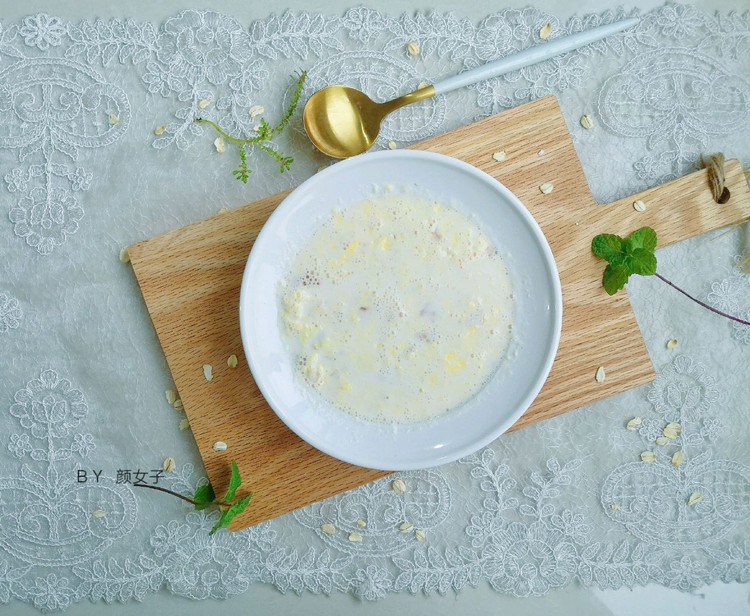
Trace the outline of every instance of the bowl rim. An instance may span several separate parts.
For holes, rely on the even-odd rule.
[[[413,149],[370,152],[339,161],[305,180],[284,197],[265,222],[254,241],[245,266],[239,294],[239,315],[241,340],[250,371],[262,395],[279,419],[300,438],[320,451],[332,457],[356,466],[378,470],[395,471],[418,470],[449,463],[477,451],[492,442],[511,427],[531,406],[547,380],[558,351],[562,328],[563,310],[562,291],[558,268],[548,241],[537,221],[519,198],[496,178],[469,163],[445,154]],[[381,461],[344,454],[307,432],[282,409],[268,389],[263,369],[258,363],[251,342],[248,319],[243,318],[247,308],[252,268],[255,260],[259,258],[255,247],[263,244],[271,233],[276,219],[285,215],[287,210],[312,186],[327,181],[329,176],[337,175],[351,167],[359,166],[380,158],[407,159],[420,159],[454,166],[476,179],[489,185],[511,203],[525,221],[536,240],[536,245],[541,251],[546,269],[552,284],[551,294],[554,302],[549,308],[554,314],[551,343],[542,365],[521,403],[504,421],[498,423],[482,437],[426,462],[425,461],[402,464],[397,467],[383,465]],[[428,427],[428,422],[397,425]],[[323,400],[324,405],[343,413],[328,402]]]

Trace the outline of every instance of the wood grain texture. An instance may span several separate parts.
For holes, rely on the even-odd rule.
[[[604,264],[590,252],[591,237],[602,232],[625,234],[647,224],[659,232],[659,247],[750,217],[750,191],[737,161],[726,163],[727,185],[733,195],[724,206],[714,203],[703,171],[604,206],[594,202],[555,97],[546,97],[418,144],[414,148],[443,153],[464,160],[497,178],[517,195],[539,222],[552,248],[560,272],[564,302],[562,338],[552,372],[536,401],[512,429],[523,427],[650,381],[655,374],[625,292],[610,298],[600,285]],[[294,435],[267,405],[250,374],[242,350],[237,312],[241,279],[248,253],[264,221],[287,193],[280,193],[129,247],[131,261],[211,481],[219,494],[227,488],[231,459],[238,461],[246,486],[256,493],[250,508],[231,525],[234,530],[255,524],[368,482],[387,474],[345,464],[316,450]],[[593,379],[598,366],[604,366],[608,376],[602,384]],[[214,377],[210,383],[203,376],[203,364],[212,364]],[[646,212],[636,212],[631,205],[636,198],[648,204]],[[228,368],[226,361],[231,353],[240,358],[237,369]],[[228,444],[228,450],[216,453],[211,446],[220,439]],[[548,181],[555,187],[547,196],[538,187]],[[495,162],[491,154],[504,149],[505,161]]]

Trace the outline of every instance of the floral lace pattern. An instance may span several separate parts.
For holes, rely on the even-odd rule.
[[[74,431],[90,412],[83,393],[54,370],[47,369],[16,392],[9,413],[19,421],[24,432],[11,434],[7,448],[18,460],[29,458],[37,464],[23,463],[16,478],[0,478],[0,547],[24,563],[54,567],[74,565],[89,560],[132,530],[137,517],[137,506],[132,491],[104,478],[93,487],[77,482],[70,471],[72,460],[85,460],[96,447],[92,434]],[[55,585],[48,576],[45,588],[51,588],[63,580],[54,579]],[[96,508],[107,514],[100,518],[91,515]]]
[[[42,255],[49,255],[77,231],[84,212],[75,193],[88,190],[93,176],[83,168],[56,160],[78,161],[80,148],[98,148],[114,142],[126,131],[130,115],[129,102],[124,92],[84,65],[61,58],[30,58],[17,52],[10,65],[0,73],[0,148],[16,149],[21,167],[14,168],[4,176],[8,191],[19,194],[20,198],[8,214],[17,235],[23,238]],[[43,50],[59,44],[60,21],[41,15],[19,30],[27,44]],[[0,54],[8,49],[7,45],[0,45]]]
[[[283,100],[289,74],[303,67],[309,73],[304,95],[333,82],[350,84],[381,100],[540,42],[539,29],[550,22],[551,39],[622,19],[621,9],[561,20],[537,8],[498,11],[475,23],[448,12],[393,16],[361,6],[340,16],[288,12],[247,24],[214,10],[185,10],[158,25],[133,19],[69,21],[42,13],[0,27],[0,146],[5,156],[2,234],[26,241],[0,242],[0,261],[9,265],[0,298],[0,355],[8,369],[0,383],[0,507],[0,603],[22,600],[42,610],[61,611],[82,600],[136,601],[161,588],[194,600],[235,596],[256,583],[272,584],[282,592],[349,593],[373,601],[395,592],[448,593],[484,583],[513,596],[541,595],[573,583],[612,589],[655,583],[690,592],[713,581],[750,582],[750,464],[745,417],[750,333],[740,325],[687,312],[681,299],[635,279],[628,290],[658,374],[653,384],[503,437],[474,455],[442,468],[398,474],[407,489],[395,492],[389,477],[241,532],[208,534],[218,513],[190,510],[171,500],[115,480],[114,469],[136,464],[160,466],[164,447],[183,448],[180,466],[164,478],[170,487],[188,495],[204,482],[195,449],[173,419],[152,408],[169,379],[158,344],[149,329],[132,327],[141,305],[112,247],[216,212],[196,209],[185,215],[171,192],[185,186],[207,202],[232,191],[222,157],[206,158],[212,140],[194,117],[206,117],[228,131],[251,135],[257,122],[248,108]],[[624,196],[688,171],[700,152],[723,149],[730,156],[750,156],[742,133],[750,115],[750,14],[709,15],[686,5],[668,4],[642,16],[638,27],[563,56],[402,110],[388,118],[376,147],[406,144],[546,94],[557,94],[593,192],[600,200]],[[659,251],[660,267],[690,270],[697,295],[719,309],[750,319],[750,277],[740,269],[736,232],[702,243],[703,237]],[[294,128],[278,139],[296,157],[294,177],[273,185],[261,172],[250,177],[264,190],[283,189],[312,173],[321,162]],[[78,471],[104,468],[97,481],[77,482]],[[679,338],[679,353],[663,347],[664,336]],[[585,129],[577,121],[584,112],[594,117],[594,129]],[[59,370],[26,364],[42,356]],[[412,41],[420,46],[415,56],[406,49]],[[699,243],[702,259],[689,257]]]
[[[0,333],[7,333],[10,329],[17,329],[23,317],[23,312],[17,299],[8,295],[4,292],[0,292]]]

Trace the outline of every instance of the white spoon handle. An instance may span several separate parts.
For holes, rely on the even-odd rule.
[[[550,58],[573,50],[629,28],[637,24],[639,19],[633,18],[602,26],[562,38],[539,44],[524,50],[446,79],[434,85],[436,95],[445,93],[540,62]]]

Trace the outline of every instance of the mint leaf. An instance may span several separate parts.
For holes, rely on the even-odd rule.
[[[592,252],[608,262],[603,275],[603,286],[608,294],[613,295],[627,283],[629,276],[633,274],[646,275],[656,274],[657,262],[654,252],[657,242],[656,232],[651,227],[643,227],[633,232],[626,238],[611,234],[601,234],[594,237],[592,241]]]
[[[652,275],[656,273],[657,261],[653,252],[643,248],[636,248],[629,254],[626,262],[631,273],[642,275]]]
[[[210,483],[197,488],[193,497],[193,500],[197,503],[201,503],[195,505],[195,509],[199,511],[208,507],[215,499],[215,493]]]
[[[609,295],[613,295],[619,290],[623,288],[627,281],[631,272],[627,266],[623,265],[614,265],[608,264],[603,275],[603,285],[606,291]]]
[[[209,533],[209,535],[213,535],[218,530],[223,527],[227,527],[236,516],[244,511],[252,498],[252,493],[247,495],[247,496],[231,505],[229,508],[223,511],[220,519],[214,526]]]
[[[652,253],[654,252],[657,244],[657,234],[651,227],[642,227],[629,235],[624,241],[625,252],[631,253],[635,250],[641,248]]]
[[[232,460],[231,466],[232,466],[231,472],[231,476],[228,489],[224,499],[227,502],[231,502],[234,498],[237,490],[241,484],[241,479],[238,467],[236,461]]]
[[[592,250],[594,254],[608,261],[615,255],[622,252],[623,240],[619,236],[611,234],[602,234],[596,236],[592,242]]]

